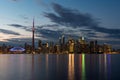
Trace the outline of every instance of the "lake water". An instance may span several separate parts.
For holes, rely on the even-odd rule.
[[[110,55],[112,54],[62,54],[58,55],[52,54],[34,54],[36,55],[28,54],[0,54],[0,80],[120,80],[120,55],[118,54]]]

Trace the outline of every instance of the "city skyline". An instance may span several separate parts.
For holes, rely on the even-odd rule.
[[[119,8],[120,2],[116,0],[117,1],[112,0],[106,1],[98,1],[94,0],[90,1],[86,0],[86,1],[81,0],[77,1],[69,0],[49,0],[51,1],[45,0],[3,0],[0,4],[0,11],[1,9],[0,16],[0,43],[22,44],[26,42],[31,43],[32,43],[32,21],[34,17],[35,19],[35,39],[36,41],[40,39],[40,40],[51,41],[56,41],[63,34],[67,36],[71,35],[72,36],[79,38],[81,36],[83,36],[89,40],[97,40],[101,42],[102,43],[107,43],[112,45],[113,47],[118,48],[120,47],[120,27],[119,29],[120,23],[119,24],[120,18],[120,13]]]

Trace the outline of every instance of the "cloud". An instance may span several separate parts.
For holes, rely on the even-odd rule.
[[[53,4],[53,8],[55,12],[56,13],[45,13],[45,17],[49,18],[51,21],[56,23],[70,27],[73,27],[77,28],[75,27],[89,26],[96,26],[98,22],[95,21],[91,15],[87,13],[85,14],[81,13],[77,10],[74,10],[65,8],[58,4],[54,3]]]
[[[21,28],[26,27],[18,24],[8,24],[8,26],[13,26],[19,28]]]
[[[61,36],[62,31],[56,31],[45,29],[40,29],[36,31],[39,35],[36,36],[38,37],[42,37],[48,39],[50,41],[56,40],[60,37],[58,36]],[[40,34],[41,34],[41,35],[40,36]]]
[[[114,34],[120,36],[120,29],[110,29],[102,27],[97,26],[93,27],[90,28],[96,31],[105,33]]]
[[[27,31],[28,30],[30,30],[29,27],[18,24],[6,24],[9,26],[16,27],[14,28],[19,28],[23,29]]]
[[[120,36],[120,35],[118,35],[120,31],[120,29],[109,29],[104,27],[100,27],[99,25],[100,21],[99,23],[91,14],[86,13],[82,13],[77,10],[76,10],[65,8],[62,6],[58,4],[54,3],[51,5],[53,5],[53,9],[55,13],[45,12],[45,15],[44,16],[48,18],[53,22],[57,24],[63,25],[69,27],[78,28],[83,27],[94,30],[94,31],[106,33],[113,34]]]
[[[2,33],[9,34],[17,35],[21,35],[19,33],[9,30],[4,29],[0,29],[1,34]]]
[[[47,25],[35,26],[38,32],[39,29],[46,29],[50,30],[55,31],[59,30],[61,27],[60,25],[56,24],[45,24]]]

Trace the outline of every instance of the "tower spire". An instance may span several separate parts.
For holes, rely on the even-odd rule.
[[[33,53],[35,49],[33,48],[35,47],[34,40],[34,34],[35,30],[34,25],[34,19],[33,17],[33,21],[32,32],[32,53]]]

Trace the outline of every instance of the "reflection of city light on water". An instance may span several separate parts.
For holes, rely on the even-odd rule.
[[[46,61],[46,78],[48,79],[49,78],[48,75],[49,74],[48,71],[49,66],[48,61],[48,56],[50,55],[46,54],[46,59],[45,57]]]
[[[104,70],[105,68],[104,73],[105,79],[107,79],[107,75],[106,77],[107,71],[107,56],[108,55],[104,54]]]
[[[79,65],[80,72],[81,76],[80,74],[81,78],[80,80],[86,80],[86,76],[85,69],[86,69],[85,64],[85,54],[83,52],[81,55],[80,53],[79,59],[79,63],[80,67]]]
[[[48,54],[46,54],[46,72],[48,69]]]
[[[34,67],[35,69],[34,65],[35,67],[34,60],[34,55],[32,55],[32,67],[31,71],[32,69],[31,74],[32,78],[31,76],[32,80],[34,80]]]
[[[107,57],[108,61],[108,80],[112,79],[111,78],[111,55],[109,54],[107,54],[108,58]]]
[[[82,74],[82,79],[80,80],[85,80],[86,75],[85,74],[85,54],[82,54],[82,67],[81,71],[82,69],[82,73],[81,76]]]
[[[102,54],[104,55],[99,55],[99,73],[103,73],[101,74],[99,74],[99,78],[102,78],[106,80],[111,80],[111,55],[109,54]],[[103,63],[102,61],[103,59]],[[103,74],[103,75],[102,76],[102,74]]]
[[[74,80],[74,54],[69,54],[68,61],[69,59],[68,64],[68,80]]]
[[[105,54],[103,55],[104,59],[103,58],[104,62],[104,67],[103,65],[104,68],[104,72],[103,70],[104,74],[104,78],[108,80],[110,80],[111,68],[110,61],[111,63],[111,58],[109,54]]]
[[[105,73],[105,78],[108,80],[110,80],[111,76],[111,58],[110,54],[105,54],[104,56],[105,62],[104,60],[105,67],[104,65],[105,70],[104,75]]]

